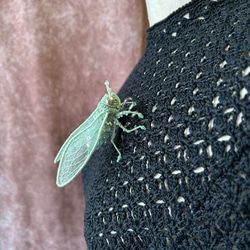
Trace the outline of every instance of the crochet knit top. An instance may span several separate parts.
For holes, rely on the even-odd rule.
[[[122,161],[116,162],[117,152],[109,141],[95,152],[82,174],[86,204],[84,224],[84,232],[88,249],[250,249],[250,0],[197,0],[184,6],[156,25],[148,29],[147,45],[144,54],[118,94],[122,101],[129,96],[138,104],[131,110],[136,110],[145,115],[143,119],[127,116],[120,119],[121,123],[129,129],[143,124],[148,130],[137,130],[131,133],[125,133],[119,128],[116,133],[115,142],[122,154]]]

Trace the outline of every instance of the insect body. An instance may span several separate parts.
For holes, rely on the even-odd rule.
[[[109,83],[107,80],[105,83],[108,93],[102,99],[95,110],[84,123],[81,124],[68,138],[62,146],[57,155],[53,163],[60,161],[58,169],[56,182],[57,186],[62,187],[66,185],[76,177],[87,163],[94,151],[97,149],[110,137],[113,145],[118,153],[117,163],[121,160],[121,154],[114,142],[115,132],[117,125],[122,128],[125,132],[129,133],[140,128],[140,129],[145,130],[145,126],[138,126],[130,130],[126,129],[118,120],[122,116],[131,114],[135,114],[140,118],[144,118],[141,113],[134,111],[120,111],[126,103],[135,105],[135,103],[131,101],[131,98],[126,99],[122,104],[120,99],[116,94],[111,92],[111,88],[109,88]]]

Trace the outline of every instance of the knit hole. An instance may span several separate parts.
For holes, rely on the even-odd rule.
[[[110,244],[108,239],[106,237],[106,241],[109,247],[110,247]]]
[[[203,152],[203,149],[200,147],[198,151],[198,153],[200,156]]]
[[[180,196],[180,197],[177,198],[176,202],[179,203],[185,202],[185,199],[184,198]]]
[[[189,117],[194,111],[195,109],[193,104],[190,108],[189,106],[188,113]]]
[[[200,62],[204,62],[206,58],[206,56],[203,56],[200,60]]]
[[[244,99],[247,94],[248,94],[248,91],[245,87],[241,89],[240,92],[240,100]]]
[[[207,152],[208,158],[211,158],[213,154],[211,145],[207,146],[206,150]]]
[[[189,57],[190,53],[190,51],[188,51],[185,55],[185,57]]]
[[[116,219],[118,226],[120,224],[119,219],[118,213],[116,213]]]
[[[202,20],[206,19],[202,16],[198,17],[198,20]]]
[[[153,177],[155,179],[159,179],[162,175],[159,173],[158,173]]]
[[[141,242],[143,242],[139,234],[137,236]]]
[[[201,186],[203,184],[204,180],[204,176],[202,176],[200,180]]]
[[[185,164],[186,163],[188,158],[187,159],[187,155],[186,152],[187,154],[187,149],[185,149],[183,154],[184,160]]]
[[[234,111],[234,108],[228,108],[222,113],[226,114],[230,113]]]
[[[192,144],[197,145],[202,144],[204,141],[205,140],[198,140],[196,141]]]
[[[145,157],[145,155],[142,155],[139,159],[139,160],[143,160]]]
[[[233,119],[233,115],[231,115],[227,118],[227,122],[229,122]]]
[[[157,199],[156,204],[163,204],[166,203],[162,200],[158,200]]]
[[[238,20],[234,22],[233,25],[237,25],[239,22],[239,20]]]
[[[163,157],[163,162],[166,164],[167,163],[166,158],[167,157],[165,153]]]
[[[131,216],[135,222],[135,216],[134,218],[133,210],[131,210]]]
[[[171,35],[172,37],[176,37],[177,36],[177,32],[173,32]]]
[[[242,122],[243,117],[242,119],[243,116],[243,113],[241,112],[237,115],[236,124],[236,129]]]
[[[188,19],[190,19],[190,15],[191,14],[187,13],[183,16],[183,18]]]
[[[169,123],[173,120],[173,116],[171,114],[168,120],[168,124]]]
[[[166,192],[168,192],[169,188],[167,182],[166,178],[165,180],[164,178],[164,184]]]
[[[217,87],[220,86],[220,85],[223,81],[220,77],[217,82]]]
[[[237,152],[238,152],[237,143],[235,143],[234,146],[234,151]]]
[[[181,173],[181,171],[179,170],[174,170],[174,172],[173,170],[171,174],[176,175]]]
[[[219,96],[217,96],[213,98],[212,103],[214,108],[218,106],[217,105],[221,102],[219,100]]]
[[[228,45],[225,47],[225,51],[228,51],[230,47],[230,45]]]
[[[246,174],[243,173],[239,171],[237,174],[239,176],[244,179],[246,178]]]
[[[190,128],[188,127],[184,130],[184,134],[186,138],[190,133]]]
[[[247,76],[250,72],[250,66],[247,67],[247,68],[242,71],[242,77],[243,77]]]
[[[176,156],[178,160],[180,158],[181,154],[181,153],[182,152],[178,151]]]
[[[145,178],[144,177],[140,177],[136,180],[141,181]]]
[[[150,125],[152,130],[154,127],[154,122],[152,121]]]
[[[172,217],[171,208],[171,206],[168,206],[168,211],[170,216]]]
[[[226,141],[228,141],[232,138],[231,137],[230,135],[224,135],[220,137],[217,139],[217,140],[221,142]]]
[[[165,208],[163,208],[162,211],[162,217],[164,217],[166,213]]]
[[[205,46],[208,47],[210,46],[211,42],[210,40]]]
[[[204,172],[204,167],[199,167],[194,170],[192,171],[195,173],[200,173]]]
[[[171,54],[175,54],[178,50],[179,49],[175,49],[175,50],[171,52]]]
[[[201,77],[202,73],[203,72],[199,72],[196,76],[196,79],[199,79]]]
[[[227,144],[229,145],[226,145],[225,150],[226,153],[230,151],[231,149],[231,145]]]
[[[152,216],[151,209],[149,207],[148,212],[149,214],[152,219]]]
[[[157,104],[155,104],[152,108],[152,113],[154,113],[157,109]]]
[[[150,191],[148,183],[146,183],[145,187],[146,185],[146,191],[148,195]]]
[[[173,61],[172,61],[168,64],[168,68],[169,66],[170,68],[173,63]]]
[[[224,68],[227,63],[227,61],[225,60],[221,62],[219,66],[221,70],[223,68]]]
[[[212,34],[214,33],[215,29],[213,29],[209,32]]]
[[[214,118],[210,120],[208,126],[208,131],[210,131],[214,126]]]
[[[174,97],[171,101],[171,103],[169,104],[173,105],[176,101],[176,97]]]

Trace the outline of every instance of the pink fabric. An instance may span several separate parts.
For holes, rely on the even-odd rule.
[[[104,80],[109,80],[112,91],[117,92],[142,54],[144,48],[145,32],[147,25],[146,11],[143,0],[98,1],[86,0],[82,1],[42,0],[0,0],[0,11],[0,116],[0,146],[0,249],[86,249],[83,233],[83,223],[84,199],[81,180],[80,176],[64,188],[58,188],[55,183],[57,167],[53,162],[54,158],[60,147],[69,134],[89,116],[105,92]]]

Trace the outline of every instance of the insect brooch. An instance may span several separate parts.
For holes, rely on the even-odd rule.
[[[58,169],[56,182],[57,186],[62,187],[72,181],[80,172],[89,160],[94,151],[100,147],[109,137],[111,137],[111,141],[118,154],[117,162],[121,161],[121,153],[115,144],[114,141],[117,125],[125,132],[129,133],[138,129],[146,130],[145,126],[138,126],[129,130],[120,123],[118,119],[125,115],[134,114],[140,118],[144,118],[142,114],[138,112],[129,110],[125,111],[121,111],[125,104],[132,104],[134,107],[136,104],[131,98],[127,98],[122,104],[120,99],[116,94],[111,92],[108,81],[105,82],[108,94],[105,94],[92,114],[75,130],[70,135],[64,143],[58,153],[54,161],[55,164],[60,161]]]

